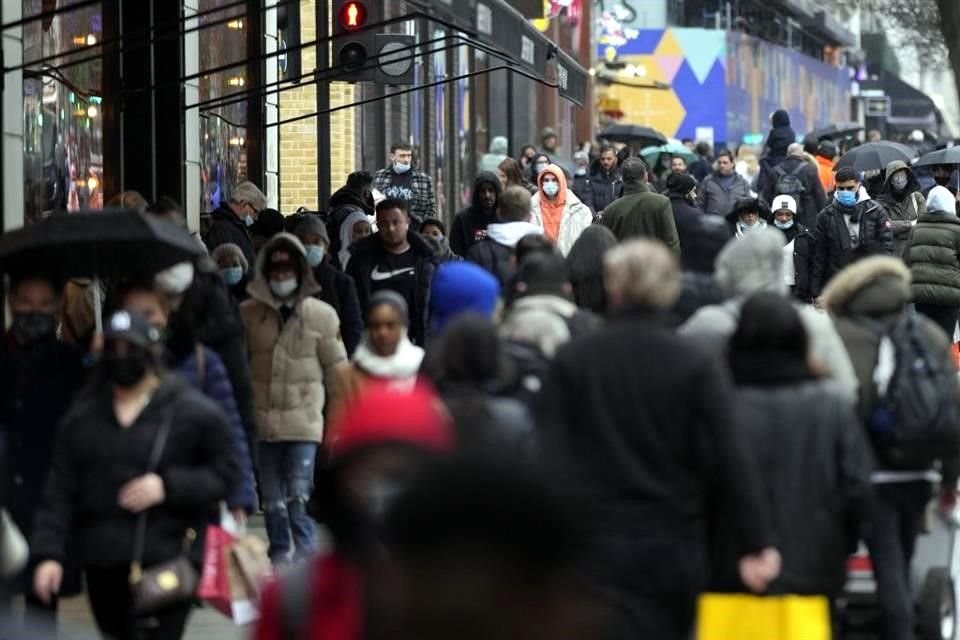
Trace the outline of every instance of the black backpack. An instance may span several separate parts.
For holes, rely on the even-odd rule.
[[[799,202],[799,198],[805,193],[806,189],[804,184],[800,177],[800,172],[806,167],[805,163],[802,163],[788,173],[781,164],[774,168],[777,176],[774,196],[783,195],[789,195],[795,198]]]
[[[891,329],[881,327],[873,320],[863,320],[863,324],[891,341],[894,349],[896,364],[885,393],[878,392],[876,401],[867,420],[868,431],[880,462],[888,468],[903,470],[927,470],[947,453],[954,457],[960,437],[957,370],[947,363],[945,357],[926,344],[917,314],[908,311]]]

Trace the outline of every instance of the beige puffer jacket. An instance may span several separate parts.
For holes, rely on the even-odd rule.
[[[336,405],[342,371],[346,367],[347,355],[340,335],[339,318],[330,305],[312,297],[320,290],[306,261],[305,249],[298,239],[291,234],[281,233],[270,240],[258,256],[254,280],[246,289],[251,297],[241,305],[241,314],[246,330],[248,349],[251,356],[251,373],[259,441],[322,441],[324,430],[324,408]],[[293,314],[284,324],[280,310],[281,303],[270,290],[265,268],[265,258],[281,245],[286,245],[302,263],[300,273],[304,274],[296,299]]]

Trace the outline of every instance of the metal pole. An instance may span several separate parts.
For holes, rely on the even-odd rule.
[[[329,41],[324,39],[329,36],[329,0],[317,0],[316,5],[317,63],[317,82],[316,93],[317,115],[317,210],[325,210],[331,195],[330,184],[331,180],[330,159],[331,136],[330,123],[330,105],[329,82],[325,72],[329,67]]]
[[[507,112],[507,127],[508,149],[508,156],[512,157],[516,157],[515,152],[518,151],[515,140],[515,126],[514,117],[515,113],[514,104],[514,74],[507,70],[507,91],[506,104]]]

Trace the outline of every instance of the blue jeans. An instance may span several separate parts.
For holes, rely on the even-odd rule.
[[[274,563],[288,562],[292,550],[295,559],[306,558],[315,551],[317,537],[315,524],[306,511],[306,505],[313,488],[313,477],[317,444],[313,442],[259,442],[260,482],[266,527],[270,545],[268,554]]]

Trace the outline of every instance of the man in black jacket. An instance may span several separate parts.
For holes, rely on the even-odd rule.
[[[816,240],[811,288],[811,295],[816,299],[833,276],[849,264],[866,256],[880,254],[892,255],[894,251],[893,226],[884,207],[868,197],[857,197],[861,186],[855,171],[848,166],[837,171],[834,201],[818,214],[815,235]]]
[[[746,585],[760,592],[779,572],[779,554],[770,547],[769,533],[747,442],[734,417],[733,388],[725,365],[667,327],[662,311],[672,305],[680,289],[677,260],[659,243],[641,238],[612,249],[605,258],[607,293],[615,314],[604,331],[590,333],[562,348],[555,358],[537,402],[537,419],[548,460],[584,490],[584,503],[593,506],[589,522],[599,542],[598,579],[602,593],[609,593],[624,628],[621,638],[689,639],[698,596],[706,584],[708,536],[705,523],[711,504],[732,504],[725,516],[738,530],[739,570]]]
[[[326,226],[317,215],[309,214],[296,227],[295,234],[305,246],[308,265],[313,269],[314,277],[322,290],[315,296],[335,309],[340,320],[340,333],[349,357],[360,343],[363,331],[363,321],[355,283],[351,277],[337,269],[330,263],[329,247],[330,243]]]
[[[339,189],[331,196],[328,209],[329,215],[327,228],[331,243],[329,247],[330,256],[337,256],[342,247],[340,245],[340,229],[342,224],[350,214],[356,211],[362,211],[369,216],[374,214],[374,205],[372,193],[373,176],[365,171],[358,171],[348,175],[345,186]]]
[[[499,223],[491,224],[488,228],[487,237],[473,245],[466,254],[466,259],[476,263],[498,279],[503,290],[507,287],[515,272],[514,249],[517,243],[522,237],[532,234],[542,234],[542,229],[529,221],[531,196],[525,188],[517,186],[507,188],[500,196],[498,210]]]
[[[616,151],[612,146],[606,145],[601,148],[599,157],[594,164],[594,168],[589,178],[591,199],[584,202],[593,208],[594,212],[599,213],[620,196],[622,188],[622,179]]]
[[[421,346],[425,344],[428,323],[430,288],[437,264],[437,258],[431,246],[418,234],[410,231],[410,218],[404,201],[388,198],[379,203],[376,208],[378,232],[355,243],[347,272],[355,280],[361,308],[365,309],[369,302],[371,294],[382,289],[390,289],[402,295],[407,303],[410,317],[409,336],[414,343]]]
[[[486,237],[487,226],[491,223],[496,222],[497,203],[501,192],[502,186],[497,176],[489,172],[481,172],[475,180],[472,193],[472,205],[457,213],[453,219],[449,236],[449,245],[454,254],[463,257],[474,243]]]
[[[771,203],[776,196],[789,195],[797,202],[796,221],[807,228],[815,226],[817,214],[826,206],[826,196],[819,175],[818,169],[805,157],[802,144],[794,143],[788,147],[786,159],[774,168],[772,179],[768,182],[762,195],[766,202]]]
[[[208,250],[212,251],[222,244],[233,243],[240,247],[249,264],[255,264],[255,249],[249,228],[254,222],[260,211],[267,207],[266,197],[260,189],[251,182],[245,181],[236,186],[232,191],[229,202],[223,203],[211,214],[212,222],[205,239]]]
[[[669,198],[671,205],[679,239],[681,255],[688,251],[687,247],[692,244],[691,235],[697,233],[700,220],[704,215],[702,210],[696,205],[697,199],[697,182],[691,175],[684,173],[672,173],[667,177],[666,184],[667,191],[665,195]]]

